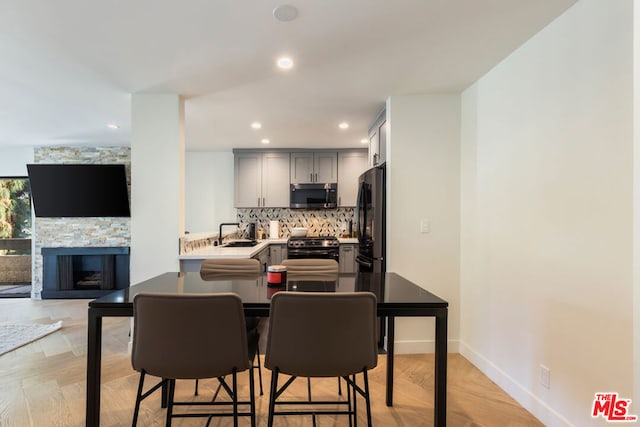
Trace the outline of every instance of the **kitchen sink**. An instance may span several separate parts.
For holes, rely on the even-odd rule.
[[[256,245],[259,243],[255,240],[235,240],[237,241],[232,241],[223,245],[223,247],[251,247]]]

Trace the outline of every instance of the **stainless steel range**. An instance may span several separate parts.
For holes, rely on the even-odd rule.
[[[292,259],[312,258],[333,259],[339,263],[339,240],[333,236],[322,236],[320,237],[290,237],[287,242],[287,258]]]

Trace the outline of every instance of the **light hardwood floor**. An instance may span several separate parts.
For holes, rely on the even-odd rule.
[[[63,320],[63,329],[0,357],[0,427],[24,426],[84,426],[85,392],[87,300],[60,300],[34,301],[27,299],[0,299],[0,323],[24,321],[47,323]],[[459,354],[450,354],[449,358],[448,379],[448,426],[542,426],[540,422],[518,404]],[[369,374],[372,393],[373,421],[375,426],[433,426],[433,355],[399,355],[396,359],[396,371],[394,407],[390,408],[384,404],[385,356],[380,356],[378,367]],[[129,320],[121,318],[105,318],[103,333],[103,373],[101,426],[130,426],[138,378],[138,374],[132,370],[127,352]],[[159,396],[153,396],[144,401],[138,426],[164,426],[164,411],[159,408]],[[313,380],[313,392],[316,397],[334,397],[337,391],[336,379]],[[265,395],[257,397],[258,425],[265,426],[268,400],[269,371],[263,368]],[[276,417],[276,426],[311,426],[311,417]],[[193,381],[178,382],[176,394],[179,400],[193,399]],[[346,417],[324,416],[318,418],[318,426],[347,426]],[[204,419],[177,420],[172,424],[177,427],[204,425]],[[209,397],[214,381],[206,380],[201,387],[201,398]],[[299,380],[292,392],[305,397],[306,385]],[[246,395],[248,378],[245,372],[239,376],[241,381],[240,392]],[[233,421],[226,419],[214,419],[211,426],[231,426]],[[360,405],[359,423],[365,426],[364,406]],[[248,419],[243,419],[241,425],[248,425]]]

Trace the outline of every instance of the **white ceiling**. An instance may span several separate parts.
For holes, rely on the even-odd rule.
[[[576,1],[572,0],[95,0],[0,0],[0,145],[96,144],[128,144],[130,135],[130,94],[149,92],[184,94],[187,150],[217,150],[233,148],[266,147],[259,142],[264,136],[271,140],[269,147],[357,147],[388,96],[402,94],[460,92]],[[275,7],[284,4],[292,4],[300,11],[296,21],[278,22],[271,13]],[[275,68],[275,58],[284,53],[291,55],[297,65],[286,73]],[[264,128],[257,132],[248,125],[258,119]],[[338,130],[337,124],[344,120],[351,124],[347,131]],[[121,129],[107,129],[106,123],[117,123]]]

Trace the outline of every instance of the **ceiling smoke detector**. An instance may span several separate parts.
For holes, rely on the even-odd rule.
[[[276,19],[282,22],[286,22],[294,20],[298,14],[298,9],[291,5],[280,5],[273,10],[273,14]]]

